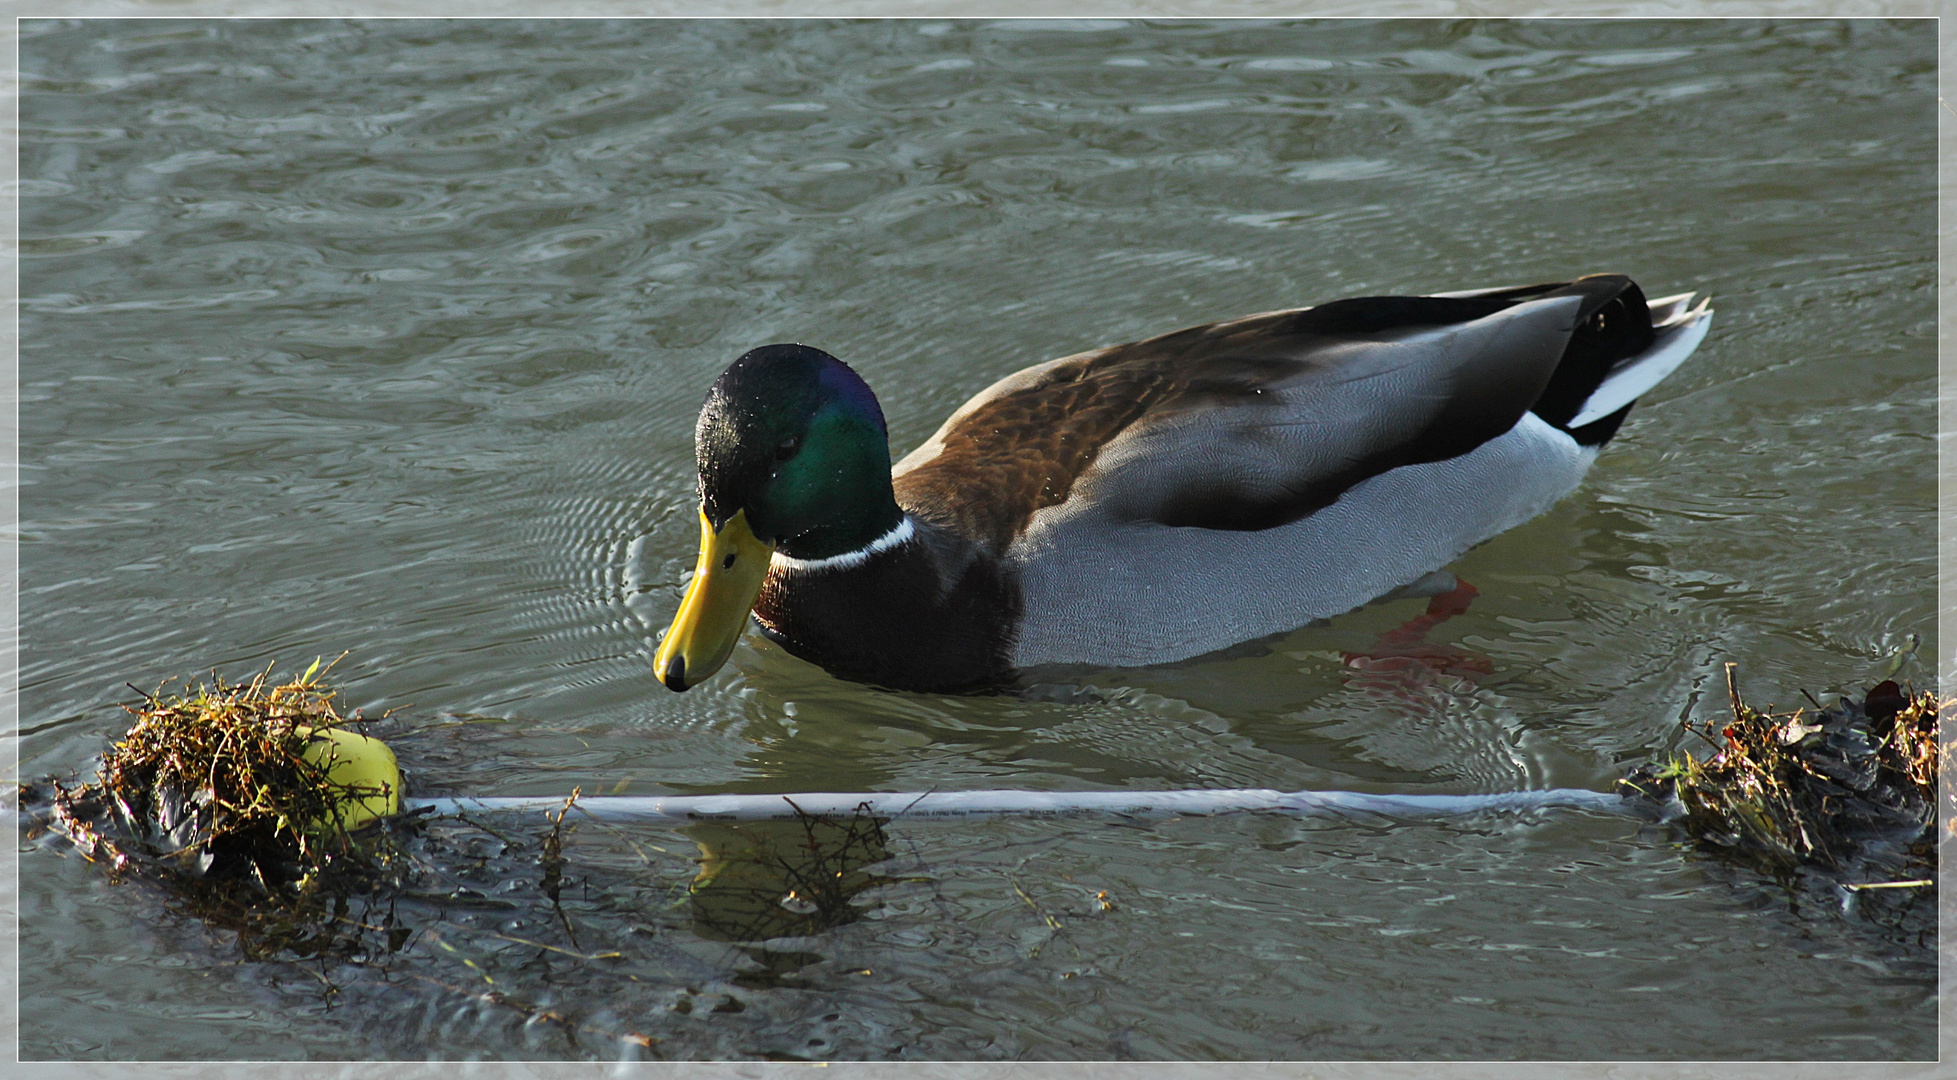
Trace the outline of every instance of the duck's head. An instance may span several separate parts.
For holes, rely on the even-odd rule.
[[[793,343],[758,347],[739,358],[712,384],[696,425],[702,539],[699,561],[675,619],[654,657],[655,672],[666,686],[680,692],[707,679],[725,663],[742,633],[774,552],[805,560],[823,559],[860,549],[897,526],[903,517],[893,496],[886,424],[873,392],[849,367],[820,350]]]

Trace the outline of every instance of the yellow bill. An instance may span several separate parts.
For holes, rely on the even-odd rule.
[[[700,558],[676,616],[654,658],[655,673],[667,687],[680,692],[707,679],[725,663],[740,638],[767,571],[775,547],[756,538],[746,522],[744,510],[734,514],[718,532],[701,511],[702,538]]]

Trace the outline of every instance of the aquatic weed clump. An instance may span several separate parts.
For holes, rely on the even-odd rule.
[[[124,707],[137,721],[103,757],[97,782],[56,791],[54,810],[57,822],[88,857],[107,861],[120,871],[150,871],[183,881],[242,882],[266,895],[306,883],[328,869],[365,869],[371,860],[349,833],[349,800],[387,796],[372,785],[351,785],[331,779],[335,749],[318,734],[360,721],[339,715],[316,660],[303,676],[269,686],[270,667],[247,682],[227,684],[213,672],[209,685],[190,685],[181,695],[145,694],[141,703]]]
[[[1945,706],[1931,692],[1908,693],[1891,680],[1878,684],[1859,702],[1844,697],[1831,706],[1783,712],[1748,707],[1731,688],[1732,665],[1728,665],[1730,717],[1720,728],[1687,726],[1715,748],[1703,760],[1684,753],[1664,763],[1641,765],[1620,782],[1625,797],[1681,829],[1701,851],[1785,878],[1798,872],[1821,872],[1844,889],[1934,890],[1934,843],[1939,767],[1939,713]]]

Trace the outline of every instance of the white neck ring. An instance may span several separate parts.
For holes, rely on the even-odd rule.
[[[860,565],[879,553],[900,545],[912,538],[915,530],[912,519],[906,515],[889,531],[860,548],[826,558],[807,560],[795,558],[777,551],[772,556],[771,565],[778,568],[796,571],[814,571],[844,569]]]

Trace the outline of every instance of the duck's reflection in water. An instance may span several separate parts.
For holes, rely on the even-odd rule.
[[[817,953],[778,949],[781,939],[810,938],[859,918],[864,908],[857,898],[867,890],[893,880],[868,870],[889,857],[882,821],[861,812],[848,817],[804,815],[792,820],[696,824],[686,830],[699,848],[699,869],[689,889],[688,905],[695,932],[704,938],[738,944],[765,969],[736,979],[742,984],[773,984],[823,957]]]

